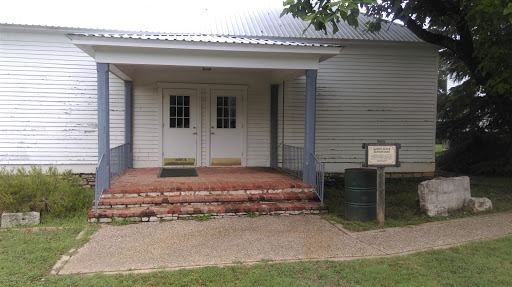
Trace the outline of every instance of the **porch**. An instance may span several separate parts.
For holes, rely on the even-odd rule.
[[[299,211],[291,202],[307,186],[313,186],[320,199],[322,192],[318,182],[323,182],[323,167],[315,156],[316,85],[319,63],[338,54],[342,47],[334,45],[273,41],[252,41],[241,39],[236,43],[224,38],[215,39],[215,43],[194,38],[179,39],[171,35],[158,36],[75,34],[69,36],[74,44],[97,61],[98,107],[98,164],[96,174],[95,214],[90,215],[92,219],[129,216],[151,218],[155,215],[210,213],[252,212]],[[170,180],[156,179],[155,170],[147,169],[149,178],[141,180],[136,178],[112,181],[127,168],[138,168],[191,165],[197,167],[227,166],[250,167],[260,166],[278,168],[278,97],[281,82],[305,75],[304,96],[304,138],[294,157],[293,172],[300,170],[300,180],[275,179],[269,171],[251,178],[249,171],[237,170],[229,174],[214,174],[215,182],[203,176],[192,180]],[[109,78],[111,74],[124,81],[124,144],[114,148],[110,139],[111,127]],[[205,202],[234,202],[239,205],[222,210],[217,206],[206,206],[199,210],[182,207],[172,208],[145,208],[146,201],[159,205],[175,201],[183,203],[178,196],[208,196],[208,200],[192,197],[184,201],[189,205]],[[215,198],[218,191],[234,194],[259,194],[242,198]],[[284,195],[279,202],[267,201],[267,194]],[[283,145],[281,166],[285,167],[286,152]],[[132,194],[136,195],[139,206],[133,206]],[[300,206],[301,210],[311,210],[313,206]],[[107,201],[114,193],[115,203]],[[272,207],[259,203],[262,199]],[[288,188],[295,189],[287,192],[281,191]],[[114,209],[123,207],[131,210]]]
[[[96,206],[89,214],[89,222],[111,222],[112,218],[128,218],[133,221],[164,221],[187,218],[192,216],[207,215],[217,218],[253,214],[304,214],[319,213],[322,209],[321,203],[311,185],[304,184],[301,179],[274,168],[264,167],[196,167],[197,176],[187,177],[159,177],[160,168],[145,168],[127,169],[110,183],[110,189],[104,191]]]

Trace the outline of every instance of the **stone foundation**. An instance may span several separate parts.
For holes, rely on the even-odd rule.
[[[434,176],[434,172],[408,172],[396,173],[386,172],[385,175],[386,178],[433,178]],[[325,182],[338,182],[344,180],[344,173],[325,173]]]
[[[145,217],[127,217],[97,218],[89,218],[88,221],[90,223],[110,223],[114,220],[115,221],[120,221],[124,219],[133,222],[160,222],[176,220],[194,220],[195,217],[202,217],[211,216],[212,219],[241,217],[268,216],[285,216],[307,214],[317,214],[326,213],[326,210],[299,210],[295,211],[284,211],[262,212],[256,212],[224,213],[198,214],[162,214],[153,216]]]
[[[81,179],[80,184],[86,187],[89,187],[94,188],[95,186],[95,174],[93,173],[76,173],[75,176],[80,178]]]

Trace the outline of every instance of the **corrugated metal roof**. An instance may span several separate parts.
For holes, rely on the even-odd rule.
[[[247,37],[301,38],[312,39],[328,39],[363,40],[402,41],[411,42],[423,42],[404,26],[399,24],[393,23],[383,26],[382,30],[378,33],[369,33],[363,31],[365,24],[371,18],[361,15],[359,18],[359,28],[357,30],[342,21],[338,26],[339,30],[336,34],[332,34],[332,29],[328,29],[327,35],[322,31],[317,31],[310,27],[303,35],[303,30],[310,24],[299,19],[295,19],[290,15],[286,15],[280,18],[281,8],[268,8],[246,9],[242,8],[236,12],[226,12],[220,15],[216,12],[206,12],[201,15],[201,20],[192,27],[187,27],[187,25],[176,25],[169,33],[175,34],[180,33]]]
[[[187,35],[199,35],[222,36],[241,38],[273,39],[287,41],[286,38],[301,39],[309,43],[313,38],[316,43],[326,40],[367,40],[413,42],[423,42],[403,25],[392,23],[385,25],[379,33],[368,33],[363,31],[365,24],[370,18],[363,16],[359,16],[359,29],[355,29],[343,21],[338,24],[339,30],[336,34],[332,34],[332,29],[328,29],[327,35],[322,31],[316,31],[311,27],[303,33],[308,24],[300,19],[294,19],[291,15],[279,16],[283,8],[275,7],[253,7],[227,11],[219,10],[203,10],[193,16],[194,20],[183,22],[183,17],[170,17],[166,19],[164,30],[160,25],[157,31],[141,31],[146,34]],[[103,33],[117,33],[121,29],[112,30],[104,29]],[[77,27],[75,32],[87,32]],[[102,31],[94,28],[94,33]],[[143,34],[139,32],[132,32],[138,35]],[[33,26],[41,28],[46,26]]]
[[[73,33],[73,35],[89,37],[112,38],[132,39],[155,40],[174,41],[197,42],[220,43],[248,44],[271,45],[295,46],[318,47],[336,47],[340,45],[310,43],[303,43],[291,41],[285,41],[265,39],[245,38],[241,37],[208,35],[182,35],[160,34],[99,34],[77,33]]]

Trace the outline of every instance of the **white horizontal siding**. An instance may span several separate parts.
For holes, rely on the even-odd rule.
[[[97,162],[97,100],[96,65],[94,60],[73,45],[65,35],[28,33],[13,33],[2,31],[0,40],[0,166],[53,165],[58,167],[71,168],[79,172],[93,172]],[[124,143],[124,82],[110,73],[111,147]]]
[[[270,84],[268,83],[262,82],[248,89],[247,120],[247,166],[270,166]]]
[[[402,48],[392,47],[348,46],[343,49],[340,55],[321,63],[318,73],[317,92],[316,154],[325,164],[330,172],[343,172],[343,168],[359,166],[364,158],[364,152],[361,147],[362,143],[375,142],[380,139],[401,144],[400,159],[404,164],[402,171],[409,169],[431,171],[433,167],[434,155],[435,120],[437,84],[437,51],[429,47],[412,47]],[[283,99],[284,101],[284,143],[303,147],[304,127],[305,78],[285,82],[285,94],[279,96],[279,139],[282,143],[283,121]]]
[[[135,168],[142,167],[154,167],[161,166],[162,162],[161,157],[159,154],[161,142],[160,139],[160,134],[162,131],[162,122],[159,117],[162,103],[161,96],[158,95],[158,89],[154,86],[147,86],[134,84],[133,95],[133,163]]]

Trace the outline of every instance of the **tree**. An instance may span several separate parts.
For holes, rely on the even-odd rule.
[[[441,50],[440,58],[439,80],[443,81],[448,74],[461,84],[449,90],[439,84],[438,93],[437,124],[436,135],[437,139],[450,139],[450,149],[442,154],[437,160],[439,169],[475,174],[494,175],[512,175],[512,98],[500,96],[493,94],[486,95],[482,93],[482,88],[470,77],[464,64],[448,50]]]
[[[512,81],[512,7],[508,0],[383,0],[287,0],[282,15],[290,14],[294,17],[309,21],[314,28],[325,32],[332,27],[334,34],[338,31],[338,23],[343,20],[353,27],[358,28],[358,19],[361,9],[365,11],[366,15],[374,17],[366,25],[365,30],[372,33],[376,33],[390,24],[389,19],[401,21],[412,32],[422,40],[439,46],[453,53],[466,67],[471,78],[484,89],[484,93],[511,97]]]

